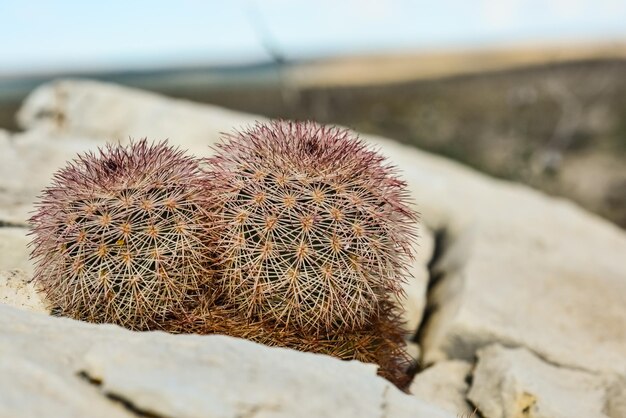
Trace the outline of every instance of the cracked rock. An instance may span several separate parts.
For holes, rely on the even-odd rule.
[[[22,269],[28,276],[32,275],[33,269],[33,265],[30,259],[27,245],[31,238],[27,234],[29,229],[14,227],[0,227],[0,270]]]
[[[404,329],[410,337],[415,334],[422,320],[426,303],[426,296],[429,278],[428,264],[433,255],[434,247],[434,239],[433,234],[426,228],[424,227],[419,229],[419,245],[416,249],[416,259],[412,264],[410,272],[411,276],[403,286],[404,294],[398,301],[403,310]]]
[[[507,349],[499,345],[492,345],[478,351],[478,362],[473,375],[473,381],[468,398],[474,403],[485,418],[623,418],[626,414],[623,396],[626,392],[626,381],[616,376],[602,375],[555,366],[545,362],[524,348]]]
[[[0,370],[0,415],[14,417],[69,416],[89,416],[126,417],[130,415],[185,418],[200,417],[230,418],[250,416],[259,417],[398,417],[454,418],[455,416],[425,402],[403,393],[377,375],[375,366],[354,361],[347,362],[326,356],[263,346],[249,341],[223,336],[171,335],[160,332],[132,332],[113,325],[98,325],[30,313],[0,304]]]
[[[43,362],[29,359],[23,355],[12,353],[8,354],[4,353],[0,357],[0,416],[16,418],[33,418],[48,417],[81,418],[87,417],[102,418],[131,418],[136,417],[118,404],[111,402],[96,390],[84,384],[77,378],[70,375],[62,375]],[[38,344],[44,344],[41,340]]]
[[[401,168],[422,214],[422,219],[431,229],[444,231],[442,255],[434,267],[435,276],[441,276],[430,292],[429,309],[433,311],[421,333],[420,344],[425,364],[447,359],[472,360],[477,349],[495,342],[511,345],[526,346],[552,362],[593,371],[626,374],[626,267],[622,254],[626,254],[626,233],[614,225],[564,200],[551,198],[524,186],[494,180],[449,161],[380,139],[375,139],[385,154]]]

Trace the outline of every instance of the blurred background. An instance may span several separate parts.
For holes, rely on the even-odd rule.
[[[141,88],[172,96],[275,117],[305,119],[345,125],[360,131],[387,136],[462,162],[499,178],[523,182],[553,195],[566,197],[626,228],[626,0],[488,0],[474,1],[346,0],[120,1],[95,2],[63,0],[44,2],[0,0],[0,128],[18,131],[14,116],[23,98],[39,84],[60,77],[86,77]]]

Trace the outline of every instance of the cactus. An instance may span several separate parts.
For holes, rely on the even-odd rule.
[[[212,178],[211,198],[218,203],[216,226],[219,238],[215,244],[218,261],[218,284],[229,304],[239,307],[242,314],[251,320],[270,319],[280,325],[306,331],[313,334],[364,329],[384,313],[382,307],[391,295],[400,293],[411,251],[416,215],[408,206],[405,183],[397,178],[393,167],[349,131],[308,122],[277,122],[258,124],[249,130],[228,135],[216,148],[216,155],[208,161]]]
[[[164,142],[151,144],[144,139],[126,146],[109,146],[94,153],[83,154],[54,175],[53,184],[45,189],[34,216],[30,220],[32,228],[32,256],[36,259],[35,278],[51,303],[61,315],[92,322],[111,322],[133,329],[151,329],[192,297],[211,277],[207,244],[210,238],[206,226],[210,224],[210,214],[207,208],[205,177],[196,160]]]

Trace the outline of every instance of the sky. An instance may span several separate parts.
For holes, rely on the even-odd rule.
[[[177,66],[244,64],[268,60],[272,51],[288,60],[334,55],[389,51],[476,48],[522,43],[626,39],[626,0],[441,0],[437,1],[403,0],[112,0],[105,1],[67,0],[46,1],[0,0],[0,75],[72,71],[122,70],[161,68]]]

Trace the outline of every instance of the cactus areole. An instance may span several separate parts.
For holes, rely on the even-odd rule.
[[[247,130],[226,135],[209,162],[212,185],[210,193],[218,207],[217,226],[218,283],[228,299],[248,317],[269,318],[284,325],[313,332],[322,332],[359,329],[376,319],[390,295],[401,292],[401,285],[407,275],[407,266],[411,257],[416,215],[409,207],[405,182],[399,179],[395,168],[387,163],[384,157],[363,142],[351,131],[307,122],[276,121],[257,125]]]
[[[207,224],[209,218],[203,184],[204,176],[197,161],[164,142],[150,145],[145,139],[126,146],[109,146],[96,152],[82,155],[55,174],[52,185],[44,190],[35,215],[31,219],[33,256],[35,260],[35,278],[51,303],[63,315],[92,322],[111,322],[133,329],[147,329],[183,304],[208,278],[209,265]]]

